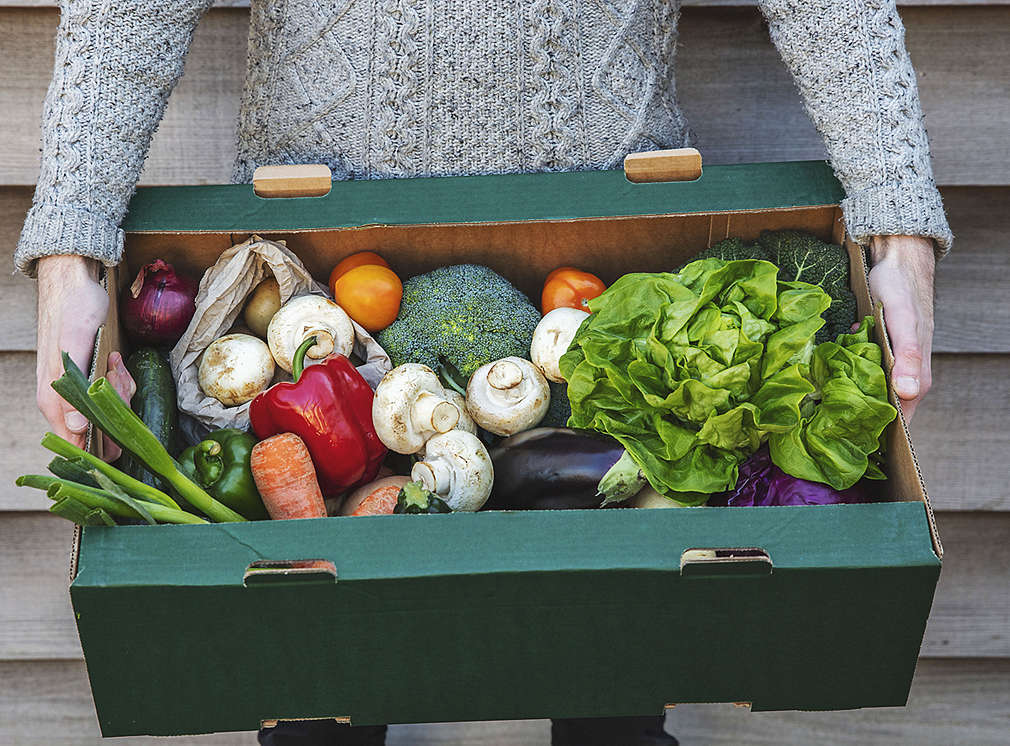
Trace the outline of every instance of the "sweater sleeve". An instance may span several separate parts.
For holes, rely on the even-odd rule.
[[[41,173],[15,254],[15,267],[33,277],[38,257],[67,253],[91,257],[111,266],[121,259],[123,236],[119,229],[167,100],[180,75],[196,24],[212,0],[135,0],[111,3],[104,0],[62,0],[53,77],[43,107]]]
[[[760,0],[773,40],[799,88],[812,121],[824,139],[830,161],[847,194],[842,206],[848,230],[854,240],[865,245],[873,235],[915,235],[934,238],[941,256],[950,250],[953,239],[933,176],[927,136],[914,71],[904,43],[904,29],[893,0]]]

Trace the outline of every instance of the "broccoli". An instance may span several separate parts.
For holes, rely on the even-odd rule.
[[[424,364],[448,377],[464,381],[481,365],[509,356],[528,357],[533,333],[541,317],[527,297],[496,272],[484,266],[464,264],[443,267],[404,281],[400,311],[394,323],[376,335],[377,340],[387,352],[395,365],[411,362]]]
[[[768,256],[762,247],[756,244],[746,244],[742,239],[731,237],[719,242],[691,257],[673,271],[678,271],[689,263],[706,259],[715,258],[727,261],[757,259],[758,260],[768,260]]]

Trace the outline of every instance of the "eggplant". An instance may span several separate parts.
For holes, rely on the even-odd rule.
[[[495,475],[492,493],[484,510],[582,509],[599,507],[603,504],[625,500],[637,493],[645,484],[644,476],[621,445],[612,438],[595,433],[564,428],[535,428],[504,439],[491,452]]]

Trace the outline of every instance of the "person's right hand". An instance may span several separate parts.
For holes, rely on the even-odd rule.
[[[37,405],[56,434],[83,448],[88,423],[84,416],[67,404],[51,387],[51,382],[63,374],[61,352],[66,351],[80,368],[88,372],[97,331],[106,318],[109,300],[106,292],[98,280],[99,267],[95,260],[77,256],[62,255],[39,258],[38,267]],[[127,402],[132,398],[135,386],[119,354],[115,352],[109,356],[107,377]],[[107,460],[114,460],[120,453],[119,448],[106,439],[103,452]]]

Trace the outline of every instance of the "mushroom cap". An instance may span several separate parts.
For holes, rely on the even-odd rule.
[[[446,393],[434,371],[425,365],[408,362],[386,373],[376,388],[372,406],[372,419],[377,435],[387,448],[401,454],[412,454],[421,450],[432,435],[449,431],[456,426],[461,414],[456,405],[446,399]]]
[[[446,388],[446,398],[457,407],[460,413],[459,419],[454,429],[477,435],[477,425],[467,411],[465,397],[457,391]]]
[[[214,398],[226,406],[235,406],[250,401],[269,386],[274,374],[274,363],[267,345],[257,337],[245,334],[228,334],[213,342],[203,351],[198,370],[198,380],[200,388],[206,395]]]
[[[410,479],[422,482],[427,489],[441,497],[453,511],[475,512],[484,506],[491,493],[494,476],[492,461],[486,448],[476,436],[461,430],[455,430],[433,437],[426,443],[423,460],[414,464]]]
[[[273,315],[267,329],[267,342],[276,363],[287,372],[291,372],[293,355],[300,344],[310,336],[317,335],[317,342],[306,352],[306,364],[323,359],[332,354],[350,355],[354,345],[355,335],[351,319],[341,307],[333,301],[319,295],[303,295],[290,300]]]
[[[508,357],[482,366],[471,377],[467,388],[466,409],[478,426],[498,435],[509,436],[535,426],[544,418],[550,403],[550,391],[546,380],[543,375],[530,361],[516,357]]]
[[[541,319],[534,332],[531,344],[531,360],[548,380],[558,383],[565,382],[559,367],[560,357],[566,353],[581,323],[591,315],[579,309],[567,307],[559,307],[549,312]]]

